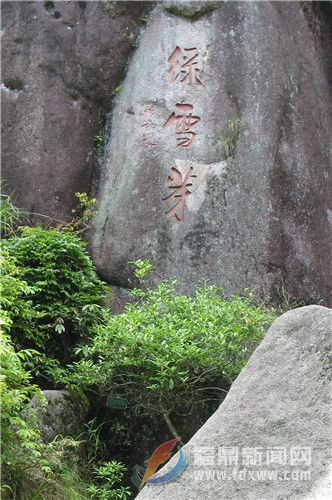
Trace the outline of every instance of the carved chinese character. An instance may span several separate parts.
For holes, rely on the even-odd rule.
[[[157,147],[158,145],[154,140],[153,136],[151,132],[147,132],[149,133],[143,133],[143,142],[146,146]]]
[[[172,81],[174,82],[178,80],[181,83],[187,82],[190,86],[194,83],[201,86],[202,83],[199,77],[200,71],[201,71],[198,66],[198,53],[197,48],[184,48],[183,53],[181,49],[177,46],[171,55],[168,59],[169,67],[168,72]]]
[[[190,182],[190,178],[196,178],[197,176],[193,174],[193,167],[190,167],[187,173],[184,178],[180,171],[176,168],[172,166],[171,171],[172,175],[168,176],[169,185],[169,189],[173,189],[173,192],[169,195],[162,198],[163,201],[168,201],[173,199],[176,201],[175,205],[166,212],[165,211],[165,215],[168,219],[174,215],[179,222],[183,222],[184,218],[184,212],[186,205],[186,199],[191,193],[188,188],[192,186],[192,182]]]
[[[163,125],[163,128],[166,128],[176,123],[177,146],[182,147],[190,147],[192,144],[196,135],[197,134],[191,130],[196,124],[200,122],[201,118],[197,116],[193,116],[191,112],[193,110],[193,106],[190,104],[176,104],[176,107],[183,113],[178,115],[174,112],[172,113]]]
[[[147,146],[151,146],[155,147],[158,145],[155,141],[155,134],[153,133],[153,129],[157,128],[159,126],[157,123],[153,122],[155,110],[151,104],[149,104],[144,110],[144,123],[140,126],[146,130],[142,133],[143,143]]]
[[[144,111],[145,115],[150,116],[154,114],[154,107],[153,109],[152,105],[148,105],[145,109]]]

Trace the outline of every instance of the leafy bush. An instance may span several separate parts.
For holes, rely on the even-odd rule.
[[[93,499],[109,500],[113,499],[126,500],[130,494],[130,488],[121,485],[126,467],[120,463],[115,461],[105,462],[94,467],[93,474],[95,482],[88,486],[87,490]]]
[[[176,282],[163,282],[155,290],[135,291],[141,302],[127,305],[124,314],[108,317],[107,321],[95,327],[91,344],[76,348],[76,352],[82,359],[72,366],[70,375],[59,374],[67,384],[88,386],[96,383],[104,394],[112,393],[128,399],[127,413],[154,418],[158,415],[163,417],[173,435],[177,435],[169,416],[173,413],[189,413],[198,404],[206,400],[221,400],[224,394],[223,384],[234,380],[246,362],[250,353],[261,339],[274,318],[273,310],[254,304],[251,296],[244,297],[236,296],[226,299],[216,286],[207,285],[197,289],[194,297],[176,294]]]
[[[138,442],[126,425],[143,429],[142,442],[146,441],[146,428],[157,429],[160,421],[165,423],[170,433],[178,437],[177,426],[181,417],[193,414],[210,415],[219,402],[274,318],[274,311],[254,303],[253,296],[225,298],[220,288],[209,284],[198,289],[193,297],[177,294],[177,282],[163,282],[154,290],[134,290],[138,303],[127,305],[124,314],[114,316],[102,306],[107,290],[106,285],[100,281],[78,232],[84,230],[94,210],[95,201],[77,193],[83,213],[61,228],[50,229],[23,227],[18,234],[14,215],[9,221],[4,234],[0,287],[1,297],[1,323],[3,330],[1,349],[2,363],[1,371],[2,399],[3,491],[11,498],[64,498],[126,499],[130,491],[121,484],[125,468],[120,462],[102,462],[106,458],[113,459],[103,433],[112,435],[112,455],[116,447],[116,438],[130,450],[122,461],[126,464]],[[42,443],[34,415],[28,404],[33,395],[41,396],[41,390],[32,383],[31,372],[38,377],[33,381],[44,382],[39,373],[58,383],[75,390],[92,389],[98,404],[98,411],[86,426],[85,444],[67,437],[59,437],[49,444]],[[109,427],[102,419],[106,397],[110,394],[127,400],[129,408]],[[147,286],[147,275],[152,265],[147,260],[131,262],[135,267],[134,275]],[[232,132],[238,135],[236,126]]]
[[[31,383],[31,374],[25,370],[23,365],[24,361],[33,354],[27,350],[16,352],[8,335],[1,331],[0,338],[0,348],[1,362],[0,373],[1,401],[1,443],[2,489],[3,493],[9,492],[14,493],[15,487],[23,482],[27,476],[27,469],[37,468],[41,469],[49,464],[42,458],[42,446],[39,440],[40,435],[35,417],[31,409],[29,412],[27,404],[34,395],[38,395],[42,399],[41,392],[39,388]],[[6,320],[2,320],[2,324],[6,324]]]
[[[78,201],[79,205],[78,209],[73,209],[72,212],[74,214],[74,218],[68,223],[61,224],[59,228],[64,231],[68,231],[72,232],[83,233],[90,228],[89,222],[92,220],[96,213],[96,206],[97,202],[96,198],[89,198],[87,194],[85,193],[76,192],[75,195]]]
[[[145,281],[149,273],[152,268],[152,264],[147,260],[143,260],[139,259],[134,261],[129,261],[129,264],[133,265],[135,268],[134,273],[135,277],[141,280],[141,283]]]
[[[2,239],[13,235],[17,231],[20,224],[24,216],[23,212],[12,203],[12,196],[1,193],[0,198],[0,232]],[[1,183],[0,189],[2,189],[4,183]]]
[[[64,365],[74,341],[87,339],[90,332],[104,317],[104,310],[101,304],[106,298],[107,286],[100,281],[78,233],[86,229],[88,221],[93,214],[94,200],[89,200],[85,194],[77,193],[83,213],[60,230],[24,227],[18,227],[21,219],[21,212],[13,206],[10,197],[1,197],[1,234],[9,239],[2,242],[0,286],[1,301],[0,310],[0,351],[1,359],[0,378],[1,398],[2,498],[14,499],[65,498],[80,500],[94,498],[127,498],[129,489],[121,485],[124,467],[117,462],[97,463],[96,449],[91,455],[84,456],[81,442],[72,438],[59,436],[51,443],[42,442],[35,411],[29,403],[34,395],[46,404],[40,388],[32,382],[33,377],[60,363],[52,357],[57,355]],[[91,426],[89,440],[97,446],[97,430]],[[22,349],[22,347],[36,347],[40,350]],[[28,367],[34,368],[30,373]]]
[[[50,498],[79,500],[96,498],[101,499],[126,499],[129,489],[121,485],[124,468],[121,464],[114,462],[95,465],[92,472],[86,471],[84,462],[80,456],[79,449],[81,442],[68,437],[59,436],[50,443],[42,443],[41,437],[34,409],[28,405],[33,396],[37,396],[41,401],[46,403],[39,388],[31,382],[31,373],[24,368],[24,364],[35,353],[28,350],[16,352],[9,336],[0,331],[0,354],[1,358],[0,373],[1,407],[1,499],[31,499]],[[1,324],[6,326],[6,320],[2,320]]]
[[[71,345],[80,338],[88,335],[90,330],[103,316],[103,309],[100,304],[105,299],[106,287],[98,278],[94,267],[87,253],[85,244],[76,234],[68,232],[61,232],[55,229],[47,230],[37,227],[33,228],[23,227],[21,236],[15,236],[3,242],[3,246],[6,253],[15,263],[15,270],[9,264],[5,267],[2,279],[8,281],[15,279],[19,271],[19,279],[26,284],[20,293],[8,291],[3,307],[11,317],[12,323],[11,332],[20,345],[41,348],[46,352],[66,357],[67,352]],[[22,316],[22,299],[28,299],[34,318]]]
[[[8,251],[3,249],[0,258],[0,266],[1,270],[0,279],[0,315],[4,331],[9,332],[15,321],[15,327],[28,330],[32,329],[35,322],[39,316],[32,303],[31,296],[34,292],[33,287],[29,286],[27,282],[21,279],[21,271],[13,257],[9,255]]]

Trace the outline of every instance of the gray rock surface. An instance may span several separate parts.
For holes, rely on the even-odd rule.
[[[86,400],[77,397],[64,390],[44,390],[42,392],[47,402],[47,406],[41,406],[36,396],[32,399],[31,406],[36,409],[42,439],[47,442],[51,442],[56,436],[60,435],[64,437],[67,436],[77,437],[84,429],[85,418],[88,411],[88,404]]]
[[[57,220],[33,217],[35,221],[54,223],[72,218],[71,209],[76,206],[75,191],[90,192],[93,181],[98,179],[98,166],[94,137],[100,134],[105,113],[110,110],[115,88],[119,85],[139,30],[141,19],[152,6],[151,2],[110,2],[60,1],[10,2],[5,1],[1,3],[2,23],[2,178],[9,182],[8,191],[14,190],[16,204],[30,212],[40,213]]]
[[[331,81],[331,28],[328,23],[332,10],[330,2],[197,2],[168,0],[157,4],[132,60],[120,93],[114,93],[122,79],[142,21],[153,6],[153,2],[105,2],[2,2],[2,178],[9,181],[8,192],[14,190],[17,205],[31,212],[44,214],[46,218],[35,217],[33,221],[55,222],[71,219],[76,191],[92,193],[99,182],[100,210],[92,240],[95,260],[102,275],[112,283],[125,288],[133,286],[132,269],[127,262],[136,258],[149,258],[154,264],[153,282],[172,275],[179,276],[188,290],[199,280],[211,279],[222,284],[228,293],[248,287],[261,294],[275,296],[286,290],[291,297],[330,304],[331,260],[330,226],[332,214],[330,206],[329,131],[331,125],[329,85]],[[173,192],[166,181],[174,166],[183,176],[193,167],[191,194],[187,197],[183,223],[164,216],[176,200],[162,200]],[[189,147],[179,147],[175,127],[178,121],[162,127],[173,112],[182,113],[177,104],[193,104],[192,115],[201,118],[189,131],[197,133]],[[108,137],[100,181],[94,138],[101,133],[103,120],[117,95],[117,103],[107,123]],[[182,64],[196,53],[183,50],[196,47],[198,53],[192,71],[193,85],[188,85],[188,65],[174,82],[179,66],[172,66],[166,61],[178,46]],[[234,154],[226,159],[224,140],[230,118],[241,119],[239,134],[232,142]]]
[[[132,270],[128,260],[148,257],[154,264],[153,280],[177,275],[188,290],[199,280],[208,279],[220,282],[228,293],[248,287],[261,294],[275,296],[285,290],[294,298],[304,298],[307,302],[330,301],[331,249],[329,216],[330,178],[329,132],[331,124],[328,57],[329,29],[325,21],[328,16],[317,7],[300,2],[216,2],[207,2],[210,8],[204,10],[204,2],[165,2],[157,5],[133,57],[108,126],[109,134],[102,170],[99,194],[100,205],[93,242],[93,254],[99,270],[106,279],[119,286],[132,286]],[[164,215],[181,199],[162,200],[172,193],[167,180],[172,168],[180,186],[188,172],[197,176],[189,178],[191,194],[187,196],[183,222]],[[238,136],[234,135],[229,148],[236,151],[231,159],[225,148],[229,120],[242,120]],[[186,126],[179,118],[186,112],[193,114]],[[193,62],[190,85],[188,60]],[[176,104],[190,104],[193,108],[181,108]],[[183,72],[176,78],[179,68],[178,59]]]
[[[245,500],[276,500],[297,499],[326,500],[331,498],[331,486],[329,472],[331,437],[331,347],[332,310],[319,306],[307,306],[286,313],[276,320],[242,372],[232,386],[227,396],[217,411],[194,436],[185,447],[188,464],[184,472],[175,480],[165,485],[146,485],[138,496],[137,500],[176,500],[180,498],[194,500]],[[217,447],[239,447],[239,466],[218,464]],[[260,448],[263,453],[262,465],[242,465],[242,461],[249,452],[243,452],[243,448]],[[274,463],[266,464],[266,452],[273,447],[286,449],[286,464]],[[199,447],[213,447],[206,452],[209,456],[215,451],[215,465],[197,465]],[[293,447],[311,448],[311,464],[296,461],[299,457]],[[208,479],[196,475],[214,470],[226,474],[225,478]],[[257,479],[265,470],[277,475],[277,479]],[[177,459],[176,455],[161,471],[161,475],[174,466]],[[250,478],[249,471],[254,474],[256,479]],[[309,457],[304,450],[303,459]],[[303,472],[308,474],[304,480]]]

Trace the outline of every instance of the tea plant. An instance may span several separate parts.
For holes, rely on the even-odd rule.
[[[84,355],[79,347],[77,352],[81,359],[72,365],[62,382],[70,385],[88,387],[96,384],[105,395],[111,392],[128,400],[127,413],[154,418],[159,417],[163,418],[171,433],[178,435],[169,417],[173,414],[191,413],[195,407],[203,402],[223,399],[225,382],[231,383],[243,368],[251,352],[261,339],[274,318],[274,310],[256,305],[250,293],[246,297],[234,296],[227,299],[218,287],[211,285],[198,288],[194,297],[177,294],[176,282],[162,282],[156,289],[146,291],[136,290],[135,295],[140,299],[140,303],[126,305],[126,313],[115,316],[109,315],[104,322],[94,328],[91,344],[85,346]]]

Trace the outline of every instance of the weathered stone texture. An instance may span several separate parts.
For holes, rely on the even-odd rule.
[[[70,219],[76,191],[91,193],[99,182],[99,213],[91,239],[93,256],[101,274],[113,284],[123,287],[133,286],[131,260],[148,257],[154,265],[152,282],[176,274],[189,291],[198,280],[213,280],[223,285],[227,294],[248,287],[265,296],[279,296],[285,291],[294,299],[330,304],[331,265],[330,148],[331,112],[329,88],[331,81],[331,28],[328,24],[331,8],[329,2],[181,2],[171,0],[154,4],[150,2],[2,2],[3,61],[2,104],[2,178],[9,181],[8,191],[15,190],[15,202],[24,209],[62,221]],[[171,192],[166,182],[172,166],[185,175],[192,166],[195,176],[183,224],[163,214],[173,203],[161,199]],[[170,81],[167,59],[176,47],[197,47],[202,86]],[[197,134],[191,148],[176,147],[175,125],[164,129],[163,125],[179,103],[192,103],[194,116],[202,118],[195,128]],[[102,116],[113,104],[115,88],[119,86],[143,17],[154,6],[153,13],[135,51],[112,114],[107,121],[107,140],[100,181],[94,138],[100,132]],[[240,135],[232,141],[235,151],[233,158],[226,158],[223,140],[230,119],[241,119]]]
[[[70,219],[72,209],[76,204],[74,195],[75,191],[90,192],[94,174],[98,175],[94,137],[100,132],[103,113],[110,110],[114,90],[120,82],[138,32],[141,18],[151,6],[151,2],[122,2],[120,10],[116,2],[49,2],[1,2],[2,23],[2,178],[9,182],[8,191],[14,190],[14,199],[19,206],[30,212],[37,212],[61,221]],[[49,219],[38,219],[34,221],[57,222]]]
[[[47,402],[46,406],[42,406],[36,396],[32,400],[31,405],[36,411],[42,438],[45,442],[51,442],[57,436],[67,436],[76,437],[84,431],[84,425],[88,410],[88,404],[86,400],[81,397],[71,395],[68,391],[62,390],[44,390],[42,393]]]
[[[132,271],[127,261],[137,258],[149,258],[154,264],[153,280],[177,275],[189,290],[198,280],[209,279],[221,283],[229,293],[248,287],[265,296],[276,296],[285,290],[294,298],[304,298],[307,302],[330,301],[331,245],[328,217],[330,192],[330,137],[331,121],[327,58],[328,32],[324,19],[308,7],[305,15],[299,2],[221,2],[202,13],[196,3],[192,2],[193,20],[188,13],[188,2],[166,2],[156,7],[133,58],[109,123],[109,136],[102,172],[99,195],[100,206],[93,238],[93,254],[99,270],[105,278],[120,286],[131,286]],[[167,219],[163,213],[173,205],[161,199],[168,194],[167,180],[171,167],[176,167],[184,176],[192,165],[196,178],[192,179],[194,192],[188,196],[184,222],[180,223],[174,217]],[[204,85],[171,82],[167,60],[177,46],[183,48],[196,47],[199,55],[200,78]],[[165,129],[163,125],[179,103],[193,104],[192,115],[202,118],[195,128],[197,134],[191,148],[176,147],[175,125]],[[236,149],[234,159],[226,158],[222,138],[234,116],[242,121],[238,138],[232,141]]]

